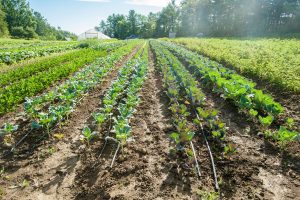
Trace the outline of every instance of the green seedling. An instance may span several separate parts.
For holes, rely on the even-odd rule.
[[[285,125],[290,129],[294,128],[295,124],[295,122],[293,118],[287,118],[285,121]]]
[[[295,131],[291,131],[286,128],[287,127],[281,126],[279,130],[273,134],[273,139],[274,139],[279,142],[282,147],[283,147],[289,142],[297,140],[300,140],[300,133],[299,133]]]
[[[90,142],[93,141],[91,140],[95,138],[97,134],[96,132],[92,132],[90,128],[89,127],[85,127],[82,131],[82,140],[86,142],[87,142],[88,146],[90,146]]]
[[[4,127],[3,129],[0,129],[0,136],[4,136],[12,133],[18,129],[18,125],[14,125],[10,123],[6,123],[5,122]]]
[[[207,191],[202,190],[198,191],[198,194],[201,200],[215,200],[219,199],[220,195],[218,192],[211,191]]]
[[[254,110],[255,109],[250,109],[249,112],[249,116],[250,114],[251,118],[256,118],[258,114],[258,111]]]
[[[231,156],[237,152],[237,150],[233,145],[229,143],[230,144],[227,144],[224,148],[224,155],[227,156]]]
[[[130,138],[131,132],[131,128],[127,121],[127,120],[122,119],[118,119],[118,121],[116,121],[116,123],[114,127],[114,130],[116,135],[116,139],[120,140],[122,145],[124,145],[126,142],[128,138],[129,136]]]
[[[30,184],[31,183],[27,180],[25,178],[22,182],[21,187],[24,188],[28,187]]]
[[[272,123],[274,119],[274,117],[270,115],[266,116],[268,117],[263,117],[259,116],[259,121],[263,126],[265,128],[269,127]]]
[[[104,113],[93,113],[92,115],[94,119],[97,123],[97,124],[99,127],[106,121],[107,117],[108,116]]]

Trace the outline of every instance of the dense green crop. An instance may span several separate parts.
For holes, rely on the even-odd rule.
[[[140,50],[133,59],[125,64],[120,70],[118,74],[118,78],[114,81],[109,89],[106,94],[102,102],[102,107],[96,112],[92,114],[98,126],[98,131],[100,131],[103,124],[108,121],[113,125],[113,130],[115,133],[115,138],[123,145],[126,143],[128,138],[131,137],[131,127],[129,121],[135,111],[136,106],[139,104],[140,100],[138,94],[146,78],[148,70],[148,47],[145,42],[144,47],[140,49]],[[118,113],[118,115],[114,115],[114,113]]]
[[[42,71],[45,71],[63,64],[64,65],[74,62],[74,60],[78,59],[79,57],[89,53],[93,50],[87,49],[81,49],[83,50],[78,50],[66,53],[66,54],[56,56],[48,59],[35,62],[23,65],[22,68],[19,68],[3,73],[0,74],[0,86],[5,86],[13,83],[20,80],[21,79],[25,79],[38,73]]]
[[[247,40],[219,39],[193,39],[184,38],[171,40],[171,41],[176,43],[185,45],[186,47],[199,53],[208,56],[216,61],[230,65],[242,73],[250,77],[261,78],[266,81],[271,83],[275,86],[282,88],[283,92],[285,90],[300,93],[300,42],[294,39],[292,40],[267,39]]]

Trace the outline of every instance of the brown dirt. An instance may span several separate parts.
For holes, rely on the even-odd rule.
[[[118,63],[116,68],[112,73],[108,75],[102,83],[95,87],[93,91],[88,93],[66,123],[61,129],[54,130],[54,133],[63,133],[63,139],[59,140],[53,138],[50,140],[43,142],[40,147],[33,152],[27,152],[23,155],[24,151],[18,152],[19,154],[9,158],[9,160],[1,160],[0,165],[4,166],[5,172],[1,177],[1,189],[5,191],[5,199],[71,199],[71,187],[74,182],[75,174],[76,169],[81,165],[79,155],[84,146],[80,141],[79,137],[87,119],[88,119],[93,111],[95,111],[100,100],[103,96],[105,92],[109,87],[112,81],[117,75],[119,68],[137,52],[138,48],[136,48],[131,54],[125,57],[122,61]],[[25,179],[29,182],[29,186],[21,188],[22,184]]]

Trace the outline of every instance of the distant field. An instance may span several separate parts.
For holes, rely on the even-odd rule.
[[[261,39],[249,40],[227,39],[215,39],[181,38],[172,40],[174,42],[184,45],[190,49],[199,53],[207,56],[217,61],[233,67],[245,75],[256,78],[260,78],[271,83],[275,86],[284,90],[299,93],[300,91],[300,44],[299,40],[293,39]]]

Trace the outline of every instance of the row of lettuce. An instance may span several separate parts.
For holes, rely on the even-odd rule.
[[[52,128],[62,124],[63,121],[67,120],[70,114],[74,111],[80,100],[84,95],[98,84],[102,82],[105,77],[113,70],[115,69],[116,63],[122,60],[125,56],[129,54],[138,43],[137,40],[126,44],[121,47],[116,49],[108,55],[97,59],[91,64],[85,67],[70,77],[62,84],[57,86],[41,95],[31,98],[27,97],[24,106],[25,113],[31,124],[30,123],[31,130],[41,129],[50,134]],[[18,124],[6,123],[1,131],[1,136],[10,134],[18,128]]]
[[[14,50],[0,52],[0,64],[10,64],[22,61],[28,59],[33,58],[46,56],[54,53],[58,53],[70,50],[79,48],[80,47],[76,44],[70,44],[66,45],[62,45],[45,47],[44,46],[38,47],[34,47],[29,49],[25,49],[23,48],[20,50],[12,51]]]
[[[208,88],[213,92],[228,100],[255,123],[260,124],[260,128],[266,137],[270,137],[282,144],[291,141],[300,139],[298,132],[294,131],[296,129],[294,119],[287,117],[284,108],[269,95],[262,92],[262,91],[255,88],[255,83],[238,74],[234,71],[228,69],[217,63],[184,48],[172,43],[160,41],[159,44],[163,46],[187,64],[187,69],[194,75],[192,76],[201,80],[200,86]]]
[[[283,91],[287,91],[300,94],[300,56],[299,58],[300,50],[300,44],[298,40],[294,39],[285,39],[281,40],[277,39],[257,39],[249,40],[227,39],[219,39],[213,38],[209,39],[183,38],[169,40],[171,41],[185,46],[191,50],[198,52],[198,53],[209,57],[221,63],[231,66],[243,74],[260,80],[261,79],[268,83],[270,83],[277,88],[279,88]]]
[[[105,40],[101,41],[97,40],[89,40],[91,41],[75,42],[51,42],[53,43],[45,42],[42,43],[38,42],[14,46],[9,45],[5,47],[0,48],[0,65],[7,64],[11,64],[19,62],[25,60],[33,58],[42,57],[55,53],[59,53],[64,52],[71,50],[83,48],[92,47],[91,48],[99,46],[105,43],[110,43],[117,42],[114,40]]]
[[[75,44],[79,42],[75,41],[51,41],[35,40],[31,40],[13,39],[1,38],[0,41],[0,52],[5,51],[17,51],[19,50],[32,48],[36,47],[40,47],[44,46],[44,47],[56,45],[62,45]]]

